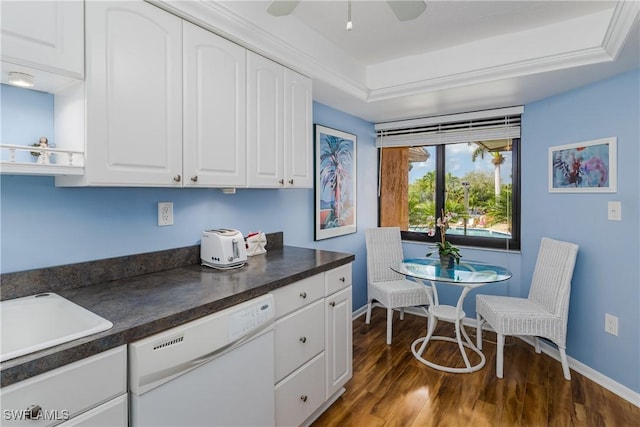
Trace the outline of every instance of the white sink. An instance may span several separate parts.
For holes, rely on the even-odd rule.
[[[113,326],[111,322],[72,302],[54,293],[44,293],[0,302],[0,362],[80,338],[109,329]]]

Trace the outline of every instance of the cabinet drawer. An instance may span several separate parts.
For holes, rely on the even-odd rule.
[[[298,370],[277,385],[275,391],[276,413],[276,425],[281,426],[298,426],[323,404],[325,400],[324,380],[325,372],[325,356],[324,352],[314,358]]]
[[[127,395],[124,394],[112,400],[59,425],[59,427],[128,427],[128,414]]]
[[[2,425],[7,427],[20,425],[39,426],[53,425],[98,405],[126,392],[126,346],[122,346],[59,368],[4,388],[0,392],[0,398],[2,409]],[[41,418],[34,420],[25,419],[25,410],[33,404],[42,407]]]
[[[325,283],[326,291],[325,295],[328,296],[340,290],[352,285],[352,264],[350,263],[337,268],[336,268],[325,273]]]
[[[324,349],[325,333],[324,304],[322,299],[294,313],[279,320],[275,323],[275,379],[276,383],[319,353]]]
[[[323,273],[303,279],[290,285],[277,289],[271,292],[274,295],[275,301],[276,319],[307,305],[323,297],[324,295],[324,275]]]

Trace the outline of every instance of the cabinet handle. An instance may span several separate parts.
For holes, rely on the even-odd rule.
[[[332,307],[335,307],[336,303],[333,301],[328,304]]]
[[[193,182],[197,182],[198,180],[198,176],[196,175],[193,176],[189,179]]]
[[[41,415],[42,410],[41,406],[37,405],[38,404],[33,404],[26,408],[25,417],[27,419],[38,419]]]
[[[177,174],[179,175],[174,176],[173,179],[176,182],[180,182],[181,180],[181,175]]]
[[[278,184],[284,185],[284,179],[282,179],[278,181],[280,183]]]
[[[346,277],[342,277],[338,280],[344,283],[346,279],[344,278]]]
[[[306,343],[307,339],[306,337],[300,337],[299,341],[303,343]]]
[[[302,395],[301,394],[300,399],[303,402],[307,402],[308,398],[308,396],[306,395]]]
[[[299,295],[301,298],[306,299],[307,295],[307,293],[305,292],[301,292]]]
[[[292,179],[291,179],[287,182],[289,182],[289,184],[293,185],[294,184],[294,180]]]

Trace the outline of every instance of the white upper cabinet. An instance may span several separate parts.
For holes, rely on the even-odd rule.
[[[284,67],[270,60],[252,52],[248,52],[247,56],[248,126],[247,136],[248,153],[247,162],[249,187],[266,187],[273,188],[284,187]]]
[[[313,157],[312,130],[312,85],[310,79],[285,67],[284,71],[285,89],[285,97],[284,104],[285,114],[284,153],[285,157],[284,168],[285,185],[289,187],[313,188]]]
[[[86,2],[86,78],[85,83],[86,113],[85,174],[82,178],[60,177],[56,181],[58,185],[151,186],[182,186],[182,20],[145,2]]]
[[[48,1],[2,1],[1,26],[1,55],[2,61],[52,73],[80,79],[84,77],[84,20],[83,15],[84,3],[79,1],[46,0]],[[3,71],[12,71],[3,64]],[[16,71],[30,71],[24,69]]]
[[[248,84],[248,131],[247,136],[248,153],[248,187],[260,187],[277,188],[294,187],[311,188],[313,184],[313,146],[311,141],[312,129],[312,96],[310,79],[252,52],[248,52],[247,62]]]
[[[184,115],[183,166],[185,187],[196,186],[210,187],[215,186],[246,186],[246,49],[192,24],[184,22]]]

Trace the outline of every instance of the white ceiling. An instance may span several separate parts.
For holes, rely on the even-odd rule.
[[[427,10],[415,20],[399,22],[385,1],[352,1],[353,31],[346,31],[347,1],[301,1],[290,16],[274,17],[265,12],[271,1],[178,2],[172,5],[159,0],[163,7],[176,10],[204,26],[304,74],[313,78],[315,100],[372,122],[378,122],[527,104],[640,66],[639,3],[610,1],[427,1]]]
[[[616,2],[608,1],[428,1],[426,12],[414,20],[401,22],[396,19],[386,1],[352,1],[352,19],[354,27],[353,31],[346,31],[347,1],[302,1],[291,15],[343,50],[365,66],[401,57],[444,49],[482,39],[542,26],[603,10],[613,10]]]

